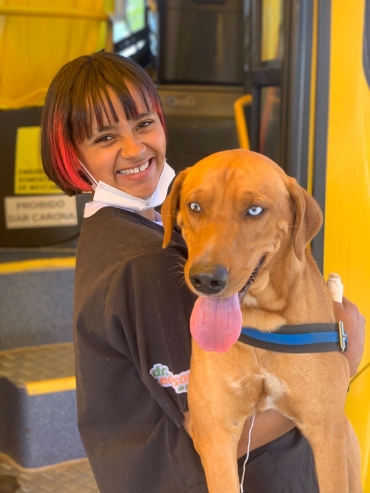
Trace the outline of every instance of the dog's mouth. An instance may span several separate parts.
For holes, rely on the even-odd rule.
[[[265,260],[266,256],[265,254],[260,260],[258,264],[251,274],[243,288],[238,292],[239,301],[241,301],[255,280]]]

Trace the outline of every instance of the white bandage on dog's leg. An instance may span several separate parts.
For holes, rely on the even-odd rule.
[[[327,285],[332,296],[333,301],[337,302],[342,303],[343,291],[343,285],[341,281],[341,279],[339,275],[335,273],[330,273],[328,278]]]

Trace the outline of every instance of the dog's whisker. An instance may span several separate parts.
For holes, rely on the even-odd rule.
[[[172,273],[172,277],[175,278],[179,276],[183,278],[184,278],[183,273],[179,272],[174,272],[176,273]]]
[[[179,254],[174,253],[169,255],[171,257],[177,258],[177,259],[185,264],[186,262],[186,260]]]

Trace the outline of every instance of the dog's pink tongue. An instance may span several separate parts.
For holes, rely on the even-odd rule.
[[[204,350],[208,351],[225,352],[237,341],[241,333],[242,321],[242,317],[238,297],[238,293],[228,298],[219,298],[201,297],[196,300],[191,316],[190,323],[190,328],[192,336],[200,347]]]

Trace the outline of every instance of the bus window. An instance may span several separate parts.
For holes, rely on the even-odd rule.
[[[261,19],[261,48],[260,61],[264,62],[279,59],[281,59],[283,55],[282,22],[283,10],[283,4],[282,0],[262,0]]]
[[[115,19],[113,19],[113,42],[115,47],[114,51],[126,57],[131,57],[144,48],[146,41],[145,33],[144,33],[146,26],[146,13],[145,0],[127,0],[122,3],[121,11],[117,12],[116,13]],[[143,36],[132,36],[133,34],[143,32]]]
[[[260,89],[260,116],[259,139],[259,152],[260,152],[276,162],[278,162],[279,156],[280,128],[281,96],[281,90],[280,86],[265,86]]]

